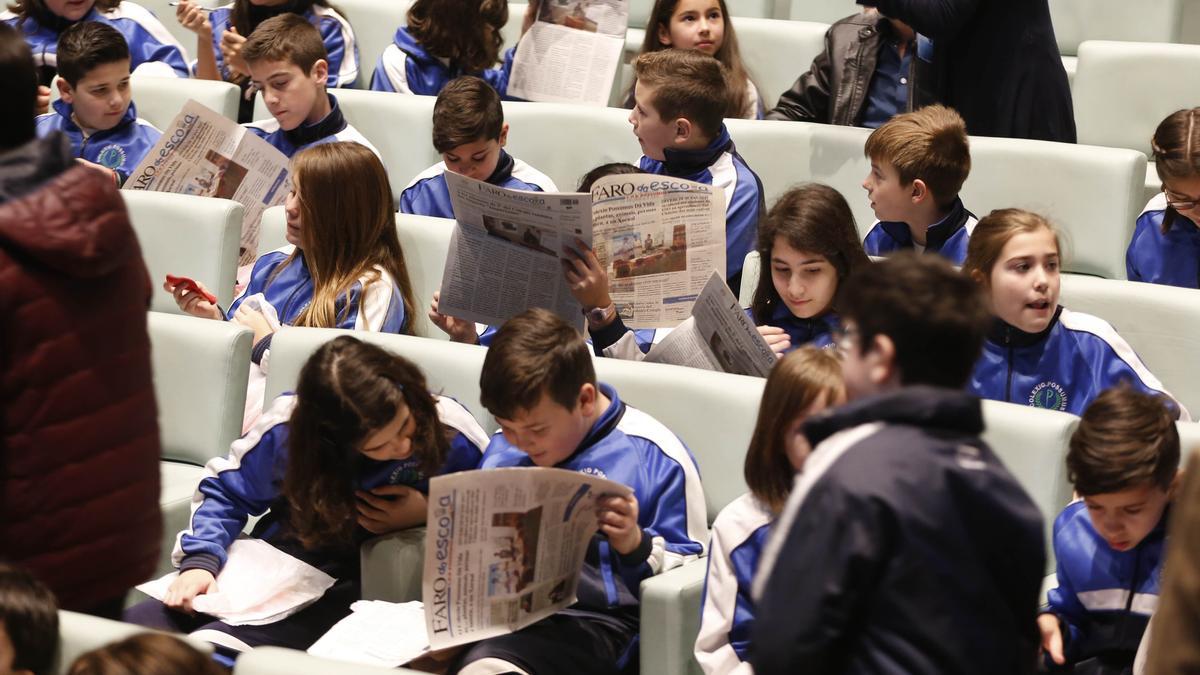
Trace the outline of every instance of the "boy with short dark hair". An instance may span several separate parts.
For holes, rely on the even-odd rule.
[[[416,176],[400,196],[400,212],[445,218],[454,218],[444,174],[447,170],[503,188],[519,190],[552,192],[557,190],[552,180],[524,162],[509,155],[505,150],[509,125],[505,122],[499,94],[483,78],[464,76],[453,80],[439,91],[433,112],[433,145],[443,160]]]
[[[116,184],[121,185],[159,139],[162,131],[137,116],[131,93],[130,54],[124,35],[105,23],[82,21],[66,28],[60,36],[57,47],[58,87],[61,98],[53,103],[54,112],[39,116],[36,121],[38,138],[56,131],[64,133],[70,140],[72,155],[112,171]]]
[[[1038,637],[1034,625],[1044,562],[1042,519],[1036,506],[979,435],[984,427],[980,401],[962,391],[980,351],[990,316],[978,287],[940,258],[902,253],[858,272],[849,280],[839,307],[844,325],[838,344],[850,403],[812,416],[801,429],[814,449],[794,487],[760,562],[753,593],[759,608],[751,641],[751,662],[757,675],[799,672],[1032,673]]]
[[[0,562],[0,675],[49,675],[58,644],[58,616],[54,595],[48,588],[26,571]]]
[[[327,92],[328,56],[319,31],[304,17],[290,12],[276,16],[261,23],[243,44],[241,56],[250,71],[252,83],[260,89],[263,100],[274,119],[248,123],[246,127],[290,158],[299,151],[315,144],[338,141],[354,141],[366,146],[378,155],[378,150],[359,132],[346,122],[335,97]]]
[[[532,309],[511,319],[498,330],[485,358],[480,379],[481,401],[502,426],[485,451],[480,469],[519,466],[557,467],[605,477],[633,488],[633,497],[608,496],[598,502],[599,532],[590,543],[574,605],[527,628],[469,646],[459,661],[459,667],[488,663],[493,672],[615,674],[637,660],[640,581],[704,554],[708,535],[704,497],[694,460],[684,444],[660,422],[623,402],[612,387],[597,382],[589,349],[582,336],[566,322],[547,310]]]
[[[925,253],[937,253],[959,266],[965,258],[970,234],[978,219],[965,208],[958,194],[970,171],[970,155],[965,123],[955,111],[940,105],[931,105],[917,111],[896,116],[872,133],[865,144],[865,154],[871,161],[871,170],[862,185],[867,191],[871,206],[879,220],[864,239],[864,248],[869,255],[880,256],[899,250],[914,250]]]
[[[738,293],[744,258],[754,247],[758,221],[766,210],[761,181],[740,156],[723,122],[723,116],[728,107],[727,98],[726,71],[719,61],[697,50],[669,49],[641,54],[635,62],[634,108],[629,118],[644,153],[638,164],[643,171],[714,185],[724,189],[726,201],[726,282]]]
[[[1037,618],[1048,667],[1063,666],[1067,672],[1129,672],[1143,634],[1158,601],[1160,579],[1166,554],[1165,544],[1169,505],[1178,482],[1181,444],[1170,405],[1163,398],[1120,385],[1102,392],[1086,409],[1071,440],[1066,460],[1068,475],[1080,499],[1067,506],[1055,520],[1053,541],[1057,562],[1057,588],[1048,591],[1048,610]]]

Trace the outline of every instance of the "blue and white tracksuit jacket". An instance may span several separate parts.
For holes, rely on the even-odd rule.
[[[712,142],[704,149],[689,151],[666,148],[664,154],[666,161],[662,162],[643,156],[638,166],[647,173],[670,176],[724,188],[726,203],[726,282],[736,295],[739,289],[741,274],[745,256],[754,248],[759,220],[766,212],[764,193],[760,179],[739,155],[726,127],[722,124],[720,131]]]
[[[378,62],[371,80],[371,90],[410,94],[436,96],[449,81],[464,75],[476,75],[488,82],[503,96],[506,92],[512,59],[510,49],[503,67],[493,67],[480,72],[466,72],[456,64],[430,54],[408,31],[407,26],[397,28],[393,43],[386,48]]]
[[[960,267],[966,256],[969,238],[977,222],[977,218],[965,208],[961,200],[956,198],[948,214],[941,220],[927,228],[924,253],[938,253]],[[871,256],[883,256],[899,250],[913,250],[915,246],[909,227],[905,222],[877,221],[864,239],[863,244],[866,253]]]
[[[651,416],[622,402],[613,388],[602,383],[597,386],[611,401],[574,453],[556,467],[600,476],[632,488],[638,501],[638,522],[643,531],[641,547],[624,557],[611,548],[606,538],[596,533],[589,546],[577,592],[578,601],[563,612],[604,622],[616,621],[636,633],[639,617],[640,581],[681,565],[705,553],[707,537],[706,507],[699,473],[691,453],[677,436]],[[485,452],[480,469],[534,465],[529,457],[497,432]],[[626,656],[633,658],[632,649]]]
[[[439,162],[416,176],[404,190],[400,198],[400,211],[404,213],[452,219],[454,215],[450,198],[444,175],[446,167],[444,162]],[[522,161],[514,158],[502,149],[496,168],[485,182],[503,188],[526,191],[554,192],[558,189],[550,178]]]
[[[248,517],[270,512],[255,525],[252,535],[340,579],[357,579],[359,575],[357,546],[334,557],[331,550],[307,550],[285,534],[288,508],[287,501],[281,494],[281,486],[287,469],[289,421],[297,401],[295,394],[288,393],[278,397],[247,434],[233,443],[228,456],[211,459],[193,497],[188,527],[177,535],[171,562],[182,571],[197,568],[218,574],[227,560],[227,550],[246,525]],[[466,408],[449,397],[435,396],[440,421],[454,432],[446,460],[438,474],[477,468],[487,436]],[[348,489],[371,490],[386,485],[407,485],[427,494],[429,477],[419,471],[419,460],[414,457],[402,460],[376,461],[354,453],[357,479]],[[359,530],[360,540],[369,536]]]
[[[303,124],[289,131],[281,129],[277,120],[273,118],[244,124],[248,130],[264,140],[290,158],[296,153],[308,147],[322,143],[345,141],[356,142],[368,148],[383,160],[378,150],[356,129],[346,122],[336,98],[332,94],[328,94],[332,110],[324,119],[312,124]]]
[[[148,122],[137,117],[135,105],[131,102],[120,122],[111,129],[98,131],[85,138],[81,129],[72,119],[73,106],[60,99],[53,103],[53,112],[36,117],[36,131],[39,138],[57,131],[66,134],[70,141],[73,156],[90,161],[116,171],[123,183],[151,149],[161,136],[161,131]]]
[[[1147,625],[1158,603],[1163,563],[1166,557],[1166,529],[1168,509],[1153,530],[1133,550],[1115,551],[1095,530],[1083,500],[1067,505],[1055,521],[1053,537],[1058,587],[1048,592],[1049,611],[1055,614],[1063,625],[1064,653],[1068,665],[1105,653],[1124,652],[1127,656],[1127,665],[1131,665]]]
[[[983,398],[1063,411],[1078,415],[1104,390],[1125,381],[1139,391],[1170,396],[1161,383],[1149,370],[1126,341],[1105,321],[1095,316],[1074,312],[1060,306],[1048,327],[1039,334],[1026,333],[997,319],[989,333],[981,356],[967,385],[968,391]],[[1181,420],[1189,420],[1188,412],[1176,401]]]
[[[318,29],[327,53],[328,73],[326,83],[329,88],[354,86],[359,74],[359,54],[354,32],[349,22],[334,9],[315,4],[302,16]],[[218,69],[224,79],[231,80],[231,75],[226,66],[220,47],[223,33],[233,27],[232,15],[233,3],[212,10],[209,17],[212,28],[212,45]]]
[[[1127,278],[1131,280],[1190,288],[1200,288],[1200,229],[1192,221],[1168,208],[1165,194],[1160,193],[1147,203],[1146,207],[1137,219],[1134,233],[1126,255]],[[1164,234],[1162,226],[1168,210],[1173,216],[1170,226]]]
[[[702,602],[701,624],[695,645],[695,657],[706,675],[749,675],[753,672],[748,663],[748,653],[755,612],[752,594],[752,582],[775,518],[770,509],[751,493],[747,493],[732,502],[721,511],[712,527],[707,573]]]

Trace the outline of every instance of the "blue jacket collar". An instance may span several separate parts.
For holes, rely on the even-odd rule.
[[[311,124],[303,124],[290,131],[283,131],[284,135],[295,147],[299,148],[339,133],[345,129],[347,125],[336,98],[332,95],[327,93],[331,108],[330,113],[318,122]]]
[[[921,385],[914,385],[853,401],[845,405],[817,413],[804,423],[802,430],[814,448],[822,441],[840,431],[871,422],[902,424],[978,435],[984,428],[980,400],[959,390]]]
[[[817,316],[805,319],[795,316],[784,302],[779,301],[772,308],[770,325],[779,327],[790,326],[798,330],[805,330],[814,337],[819,334],[829,333],[835,330],[840,323],[838,315],[831,310]]]
[[[665,148],[663,165],[664,171],[667,175],[678,178],[684,178],[698,174],[712,165],[723,152],[733,151],[733,142],[724,124],[722,124],[719,133],[705,148],[696,150],[681,150],[673,148]]]
[[[515,161],[505,150],[501,149],[496,167],[492,173],[485,182],[494,185],[501,186],[510,179],[515,165]]]
[[[615,430],[622,418],[626,407],[619,397],[616,391],[612,386],[598,382],[597,387],[610,401],[609,405],[596,421],[579,445],[570,456],[572,458],[577,456],[602,440]]]
[[[936,223],[928,227],[926,231],[926,249],[937,251],[941,249],[948,240],[964,227],[972,215],[964,206],[960,198],[956,197],[947,215]],[[879,224],[888,235],[907,246],[912,245],[912,237],[908,225],[902,222],[886,221]]]
[[[1037,333],[1028,333],[1003,321],[997,317],[989,330],[987,338],[989,342],[1002,347],[1025,348],[1044,342],[1057,325],[1063,308],[1061,303],[1056,309],[1046,328]]]
[[[63,118],[63,130],[72,133],[83,133],[73,118],[73,106],[60,99],[53,102],[53,109]],[[137,120],[136,105],[131,101],[121,120],[111,129],[96,131],[91,138],[102,138],[123,129]]]

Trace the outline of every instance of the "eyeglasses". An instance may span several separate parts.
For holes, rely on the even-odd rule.
[[[1194,208],[1200,203],[1200,199],[1196,198],[1178,199],[1173,199],[1171,194],[1164,185],[1161,189],[1164,194],[1166,194],[1167,204],[1173,209],[1177,211],[1188,211]]]

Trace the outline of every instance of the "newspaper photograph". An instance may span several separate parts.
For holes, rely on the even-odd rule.
[[[714,271],[693,306],[692,315],[652,347],[643,360],[698,368],[748,376],[766,377],[777,360],[775,355],[719,274]]]
[[[508,94],[531,101],[577,103],[606,106],[625,46],[625,39],[628,20],[628,0],[532,0],[538,3],[536,21],[519,41],[508,87]]]
[[[445,177],[457,223],[443,272],[439,309],[442,314],[483,324],[498,325],[531,307],[550,309],[582,331],[584,326],[582,309],[571,293],[562,271],[563,248],[576,246],[576,238],[591,246],[592,236],[589,196],[585,193],[551,193],[509,190],[447,171]]]
[[[426,625],[431,648],[436,650],[510,633],[551,615],[574,603],[584,557],[597,528],[596,501],[600,496],[632,494],[628,487],[593,475],[556,468],[525,467],[453,473],[431,479],[422,590]]]
[[[693,305],[714,270],[723,275],[726,268],[725,228],[725,199],[723,188],[669,177],[644,174],[606,176],[592,187],[592,207],[593,249],[609,276],[610,294],[625,325],[631,328],[668,328],[677,326],[691,315]]]
[[[245,207],[240,246],[239,265],[252,264],[256,256],[260,218],[264,209],[283,203],[288,193],[288,157],[233,121],[193,100],[189,100],[126,182],[123,189],[155,191],[224,198],[239,202]]]

